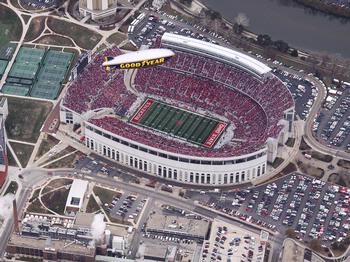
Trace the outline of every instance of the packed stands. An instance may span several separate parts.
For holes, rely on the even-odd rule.
[[[81,114],[87,111],[103,108],[114,108],[116,114],[125,114],[132,104],[136,99],[136,96],[131,93],[125,88],[123,79],[124,75],[121,71],[111,74],[105,70],[102,66],[104,56],[114,56],[121,54],[119,49],[115,48],[105,50],[105,51],[97,55],[89,65],[85,69],[78,78],[77,80],[72,83],[65,98],[64,104],[69,108],[75,112]]]
[[[230,65],[186,52],[176,51],[176,56],[163,65],[140,69],[137,72],[134,84],[137,91],[143,96],[153,96],[179,107],[193,108],[193,111],[203,110],[210,114],[220,115],[231,122],[234,127],[234,135],[232,139],[220,147],[210,149],[193,145],[151,130],[134,126],[124,119],[112,116],[89,120],[89,122],[101,128],[134,141],[170,152],[203,157],[228,157],[252,153],[264,147],[269,136],[277,138],[282,128],[278,123],[284,116],[284,112],[293,106],[292,96],[282,82],[274,77],[260,80],[245,72]],[[64,101],[63,105],[79,114],[101,108],[113,108],[117,115],[125,116],[131,106],[138,97],[124,87],[123,71],[118,71],[112,74],[102,69],[103,56],[116,56],[120,51],[115,47],[98,54],[78,78],[70,87]]]

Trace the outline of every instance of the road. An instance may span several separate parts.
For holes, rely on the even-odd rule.
[[[304,133],[305,141],[315,150],[321,152],[325,154],[330,154],[340,158],[342,158],[350,161],[350,154],[340,150],[331,147],[324,144],[320,142],[315,138],[312,130],[313,122],[321,108],[323,102],[326,96],[326,90],[322,82],[314,78],[315,77],[306,76],[306,80],[310,81],[316,87],[318,91],[318,95],[310,112],[305,124],[305,129]]]
[[[151,208],[154,204],[154,202],[155,202],[153,198],[149,198],[142,214],[140,218],[138,223],[138,227],[136,228],[135,229],[134,235],[132,241],[131,240],[129,251],[128,258],[135,258],[137,253],[138,247],[141,239],[142,231],[141,229],[143,224],[147,222],[151,209]]]

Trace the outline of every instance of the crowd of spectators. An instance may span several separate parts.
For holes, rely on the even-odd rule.
[[[116,114],[124,116],[128,110],[137,97],[126,89],[124,85],[124,75],[122,71],[117,71],[112,73],[105,70],[102,66],[103,60],[105,56],[116,56],[122,53],[117,47],[113,47],[98,54],[94,57],[92,61],[71,85],[64,99],[64,105],[66,106],[75,112],[81,114],[90,110],[94,110],[104,108],[112,108]]]
[[[257,79],[249,74],[232,66],[207,58],[185,52],[176,51],[176,55],[168,62],[161,66],[145,68],[137,72],[134,83],[136,89],[140,94],[163,98],[176,106],[191,108],[222,116],[234,125],[234,137],[228,142],[219,148],[210,148],[201,147],[161,134],[156,131],[134,126],[121,118],[109,116],[97,119],[88,120],[97,126],[116,134],[147,145],[175,153],[207,157],[227,157],[251,153],[263,147],[269,137],[277,137],[281,129],[279,122],[284,117],[284,111],[293,106],[292,96],[280,81],[274,77],[262,80]],[[92,62],[77,80],[72,83],[63,103],[70,109],[80,114],[90,110],[101,108],[113,108],[116,114],[125,116],[128,110],[137,99],[136,95],[129,92],[125,86],[122,71],[112,73],[106,72],[102,66],[103,56],[115,56],[121,52],[116,48],[111,48],[97,55]]]

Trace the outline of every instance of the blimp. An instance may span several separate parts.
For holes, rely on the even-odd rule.
[[[173,57],[176,54],[172,50],[161,48],[156,48],[154,49],[147,49],[139,51],[124,54],[114,57],[104,57],[104,61],[102,65],[108,71],[113,71],[117,69],[129,69],[146,67],[158,65],[162,64]]]

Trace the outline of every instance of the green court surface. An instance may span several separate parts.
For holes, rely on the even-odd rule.
[[[40,49],[25,47],[21,47],[18,53],[16,58],[16,62],[25,62],[35,64],[37,64],[41,62],[45,54],[45,49]]]
[[[0,60],[0,78],[4,73],[7,66],[8,62],[9,61],[2,60]]]
[[[159,101],[154,101],[146,110],[139,119],[135,120],[140,113],[139,113],[145,104],[130,118],[130,122],[145,127],[153,129],[198,145],[204,145],[204,144],[217,126],[222,121],[206,116],[178,108]]]
[[[39,64],[32,63],[26,62],[18,62],[16,61],[13,65],[10,71],[8,76],[12,78],[27,79],[35,79],[36,75],[37,72],[39,68]]]
[[[25,86],[10,84],[5,84],[2,89],[2,92],[6,94],[22,96],[27,96],[29,92],[29,87]]]
[[[50,50],[22,47],[19,52],[7,78],[6,82],[7,84],[4,90],[7,94],[12,94],[30,96],[48,99],[54,99],[58,96],[69,69],[71,63],[74,57],[74,54],[66,52],[62,52],[54,50]]]
[[[17,44],[11,43],[9,43],[5,45],[0,47],[0,60],[5,60],[9,61],[10,60],[12,56],[14,51],[15,51]]]

